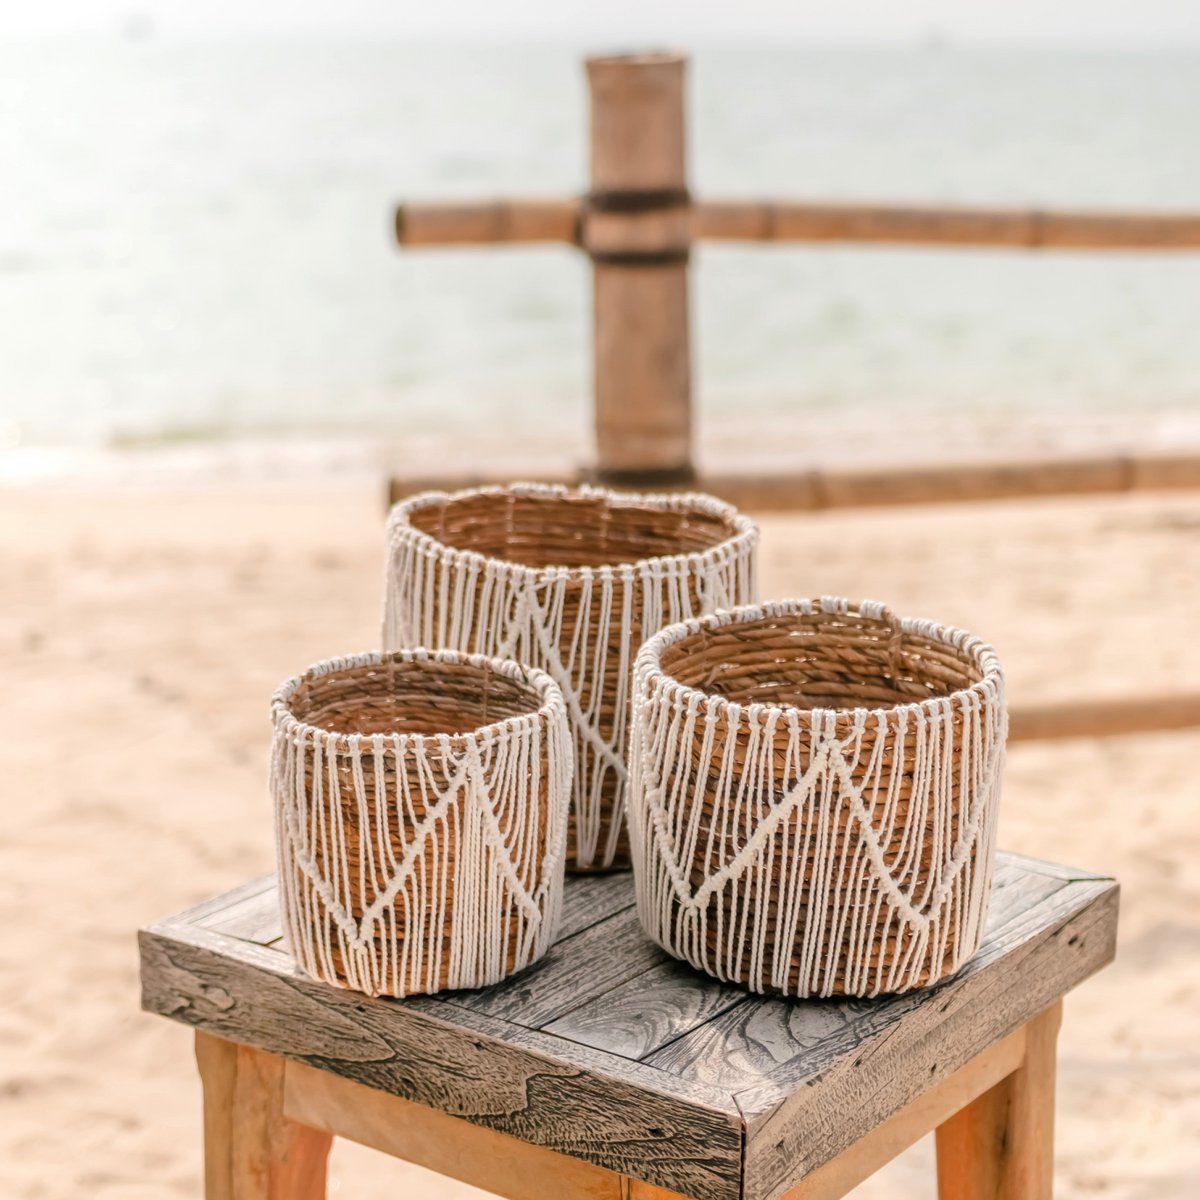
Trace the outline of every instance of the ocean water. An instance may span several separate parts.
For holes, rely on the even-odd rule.
[[[362,40],[111,40],[0,42],[0,445],[8,455],[43,448],[98,449],[239,439],[363,438],[391,444],[450,435],[481,452],[495,439],[575,448],[586,441],[590,368],[587,262],[567,248],[399,251],[391,244],[390,211],[397,198],[577,193],[586,185],[585,90],[576,48],[427,46]],[[1172,442],[1195,433],[1200,403],[1200,254],[1043,254],[941,250],[708,246],[696,256],[693,281],[698,414],[706,438],[771,427],[773,450],[802,453],[823,430],[885,446],[900,433],[937,443],[961,435],[1046,439],[1050,430]],[[1200,57],[1195,55],[745,46],[697,50],[690,65],[692,176],[699,194],[1200,209]]]

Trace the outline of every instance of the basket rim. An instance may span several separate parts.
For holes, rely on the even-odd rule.
[[[472,562],[539,583],[555,582],[564,578],[576,580],[619,577],[664,563],[677,564],[706,563],[734,549],[757,542],[758,523],[732,505],[708,493],[696,491],[666,492],[643,492],[619,490],[590,484],[570,485],[517,481],[509,484],[477,486],[450,492],[436,489],[423,491],[393,505],[388,516],[388,542],[393,549],[401,538],[427,550],[433,549],[460,562]],[[579,497],[601,500],[616,508],[651,508],[661,511],[693,510],[724,519],[733,530],[727,537],[702,550],[670,555],[653,555],[618,564],[537,566],[452,545],[417,528],[410,519],[412,513],[431,505],[487,495],[497,496],[518,495],[547,500]]]
[[[709,711],[745,713],[753,720],[756,714],[776,714],[794,722],[804,717],[813,722],[853,721],[872,716],[907,716],[927,718],[947,713],[955,704],[992,703],[1003,694],[1003,672],[997,655],[991,644],[960,628],[921,618],[895,618],[880,602],[824,596],[817,600],[805,597],[738,606],[667,626],[643,643],[633,667],[639,695],[635,703],[641,702],[641,693],[658,689],[660,693]],[[839,708],[801,706],[768,702],[741,703],[678,680],[662,667],[661,655],[668,647],[703,630],[714,630],[773,617],[800,617],[819,614],[852,615],[893,621],[902,632],[917,634],[953,647],[981,669],[981,680],[938,696],[896,704]]]
[[[271,713],[276,733],[299,741],[320,742],[326,750],[342,752],[380,741],[399,752],[410,747],[417,752],[430,743],[459,751],[472,742],[487,743],[506,732],[521,734],[566,716],[566,702],[560,687],[549,673],[518,661],[452,650],[415,647],[390,651],[374,650],[321,660],[280,684],[272,696]],[[382,665],[388,662],[442,662],[486,668],[535,690],[539,702],[536,708],[465,731],[428,734],[405,732],[371,734],[337,732],[298,718],[289,705],[301,684],[343,670]]]

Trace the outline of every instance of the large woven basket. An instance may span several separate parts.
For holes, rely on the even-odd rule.
[[[977,950],[986,916],[1007,722],[1001,672],[992,649],[962,631],[926,621],[897,619],[882,605],[825,598],[749,606],[667,628],[641,648],[635,673],[629,814],[640,918],[648,933],[669,952],[718,977],[758,991],[798,996],[873,995],[927,986],[957,969]]]
[[[550,946],[560,913],[571,764],[570,739],[562,693],[547,674],[515,663],[453,653],[417,650],[334,659],[317,665],[280,687],[273,700],[274,742],[271,776],[276,815],[281,911],[287,942],[300,967],[313,977],[371,994],[404,995],[491,984],[534,961]]]
[[[646,495],[617,493],[602,489],[521,484],[454,493],[428,492],[396,505],[391,514],[384,644],[446,646],[526,661],[549,672],[564,692],[574,733],[576,768],[567,865],[579,871],[629,866],[623,811],[626,780],[625,748],[632,667],[640,642],[667,624],[754,599],[757,528],[750,520],[715,498],[698,494]]]

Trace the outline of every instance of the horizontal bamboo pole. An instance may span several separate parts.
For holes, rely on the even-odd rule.
[[[1096,701],[1065,701],[1054,705],[1016,706],[1010,712],[1009,737],[1011,741],[1026,741],[1128,735],[1193,728],[1200,729],[1200,694],[1160,695]]]
[[[691,237],[698,240],[910,244],[1076,250],[1200,250],[1200,213],[1051,211],[1021,209],[729,200],[695,202],[690,209]],[[515,199],[478,202],[409,202],[396,209],[396,240],[406,246],[552,242],[579,245],[586,222],[601,218],[587,213],[586,199]]]
[[[705,489],[750,512],[791,512],[838,508],[950,503],[1076,495],[1098,495],[1145,490],[1187,490],[1200,488],[1200,454],[1184,455],[1124,455],[964,464],[736,474],[705,473],[702,483]]]
[[[1200,249],[1200,213],[1071,211],[1054,211],[980,207],[938,207],[918,205],[733,201],[704,201],[695,208],[695,237],[710,240],[794,242],[844,242],[984,246],[1036,249]]]
[[[1098,495],[1146,490],[1200,490],[1200,454],[1180,455],[1128,455],[952,465],[782,472],[730,473],[706,472],[691,485],[714,494],[750,513],[782,513],[854,507],[949,503],[1091,494]],[[392,478],[388,489],[392,501],[428,488],[464,487],[506,483],[510,477],[491,471],[458,474],[451,482],[444,476]],[[594,478],[594,471],[557,471],[551,481],[568,483]],[[637,487],[638,479],[622,479],[622,486]]]
[[[411,202],[400,205],[395,212],[395,231],[398,244],[406,246],[552,242],[574,244],[578,241],[581,203],[576,199],[523,199],[515,198],[476,202]]]
[[[1073,484],[1067,491],[1107,492],[1145,488],[1200,488],[1200,457],[1177,456],[1163,459],[1129,457],[1124,459],[1031,464],[1038,469],[1034,477],[1022,476],[1019,463],[989,470],[979,482],[970,481],[971,467],[924,472],[896,470],[871,473],[812,472],[801,476],[704,476],[690,486],[709,491],[750,512],[806,511],[848,504],[897,504],[1057,494],[1044,488],[1050,483]],[[1016,705],[1010,713],[1010,741],[1022,741],[1117,736],[1200,727],[1200,693],[1104,700],[1063,701],[1053,705]],[[424,490],[449,490],[509,482],[509,478],[487,472],[453,477],[392,477],[386,494],[389,505]],[[546,482],[577,484],[586,473],[575,472],[544,478]],[[1021,483],[1036,483],[1039,490],[1013,490]],[[950,495],[936,490],[949,482],[955,484]],[[995,489],[997,479],[1004,483],[1004,490]]]

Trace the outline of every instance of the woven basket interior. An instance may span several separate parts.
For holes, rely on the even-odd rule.
[[[302,680],[288,705],[298,721],[339,734],[463,734],[488,724],[537,711],[543,700],[532,686],[496,673],[487,667],[464,662],[386,660],[376,665],[351,667]]]
[[[411,511],[411,525],[448,546],[536,568],[552,566],[595,567],[703,551],[719,544],[738,532],[731,518],[696,506],[665,507],[640,501],[617,501],[612,496],[569,493],[565,495],[504,492],[454,496]]]
[[[737,702],[841,710],[899,705],[945,696],[981,681],[980,665],[949,644],[904,631],[887,619],[868,617],[851,612],[842,614],[815,612],[811,614],[776,615],[699,631],[665,647],[661,655],[661,670],[682,684]]]

